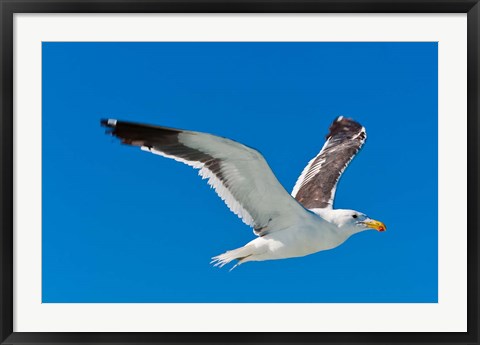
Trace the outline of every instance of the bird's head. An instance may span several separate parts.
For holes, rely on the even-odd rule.
[[[330,215],[328,220],[336,225],[340,228],[350,228],[355,232],[359,232],[364,230],[371,229],[376,230],[382,232],[386,230],[385,224],[379,221],[370,218],[366,215],[360,212],[353,210],[338,209],[336,210],[331,210]]]

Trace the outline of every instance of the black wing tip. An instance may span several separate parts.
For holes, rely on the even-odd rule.
[[[100,122],[101,126],[105,127],[112,128],[116,127],[117,121],[118,120],[112,119],[104,119],[106,118],[100,120]]]
[[[328,139],[333,136],[340,133],[348,134],[352,135],[357,134],[364,128],[360,123],[356,121],[351,118],[347,118],[343,116],[338,116],[332,123],[329,129],[329,133],[327,134],[326,139]]]
[[[184,131],[177,129],[150,125],[124,121],[108,118],[100,119],[100,125],[106,129],[105,133],[120,139],[121,143],[137,146],[142,146],[153,147],[156,145],[171,145],[178,142],[178,135]]]
[[[336,124],[342,124],[346,125],[347,124],[354,125],[360,127],[362,127],[362,125],[358,122],[351,118],[348,118],[344,116],[340,115],[333,121],[332,126]]]

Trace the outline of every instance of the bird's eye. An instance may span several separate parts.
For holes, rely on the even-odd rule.
[[[353,218],[357,218],[359,216],[355,215],[352,215]]]

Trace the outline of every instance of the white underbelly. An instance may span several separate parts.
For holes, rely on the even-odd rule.
[[[301,227],[283,229],[285,230],[275,231],[262,237],[256,239],[248,244],[256,246],[255,255],[250,259],[253,261],[259,261],[303,256],[337,247],[345,241],[346,237],[340,236],[334,229],[324,226],[320,226],[316,221],[311,224],[305,224]]]

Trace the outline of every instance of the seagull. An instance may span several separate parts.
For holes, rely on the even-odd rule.
[[[260,152],[252,148],[230,139],[206,133],[109,119],[101,119],[101,125],[107,128],[107,133],[119,138],[122,143],[138,147],[145,151],[181,162],[199,170],[199,174],[215,191],[233,213],[249,226],[257,237],[242,247],[228,251],[212,258],[212,265],[222,267],[236,259],[236,263],[232,268],[250,261],[261,261],[300,257],[337,247],[346,241],[350,236],[368,229],[383,232],[387,227],[381,222],[370,218],[365,214],[354,210],[333,208],[334,198],[338,181],[345,169],[366,141],[366,132],[364,127],[354,120],[339,116],[332,123],[322,149],[306,166],[296,182],[290,195],[279,182]]]

